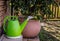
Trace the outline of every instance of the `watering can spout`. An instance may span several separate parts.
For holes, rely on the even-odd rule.
[[[21,31],[23,31],[29,20],[33,18],[32,16],[28,16],[28,17],[21,25]]]
[[[23,31],[27,23],[28,23],[29,20],[34,17],[30,16],[21,25],[19,24],[18,17],[15,16],[8,16],[4,19],[4,25],[3,25],[3,28],[5,33],[7,36],[16,37],[16,36],[20,36]],[[6,26],[6,21],[9,24]],[[11,17],[13,17],[14,19],[11,19]],[[8,22],[7,21],[8,21]],[[7,28],[7,29],[6,29]]]

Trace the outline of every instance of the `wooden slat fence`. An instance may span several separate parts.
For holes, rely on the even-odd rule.
[[[53,14],[50,15],[49,19],[56,20],[60,20],[60,2],[57,2],[58,6],[54,5],[53,4],[49,5],[49,7]],[[46,14],[46,18],[49,18],[47,16]]]

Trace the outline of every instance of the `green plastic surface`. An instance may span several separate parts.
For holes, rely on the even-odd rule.
[[[6,35],[12,37],[18,36],[22,35],[22,33],[28,21],[29,20],[25,20],[21,25],[19,22],[17,17],[13,16],[7,16],[4,20],[4,24],[3,28]],[[15,17],[17,19],[13,20],[9,19],[12,17]],[[5,26],[7,20],[8,20],[8,24],[9,25]]]

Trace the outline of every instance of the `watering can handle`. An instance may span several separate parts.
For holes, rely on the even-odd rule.
[[[4,20],[3,25],[4,32],[6,32],[5,25],[6,21],[9,20],[7,21],[11,20],[9,18],[13,17],[16,18],[17,21],[18,17],[16,16],[6,16]]]

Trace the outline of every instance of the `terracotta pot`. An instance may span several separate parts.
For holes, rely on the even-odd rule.
[[[34,37],[38,35],[40,31],[41,27],[40,25],[40,21],[38,20],[29,20],[29,21],[23,32],[23,37]]]

